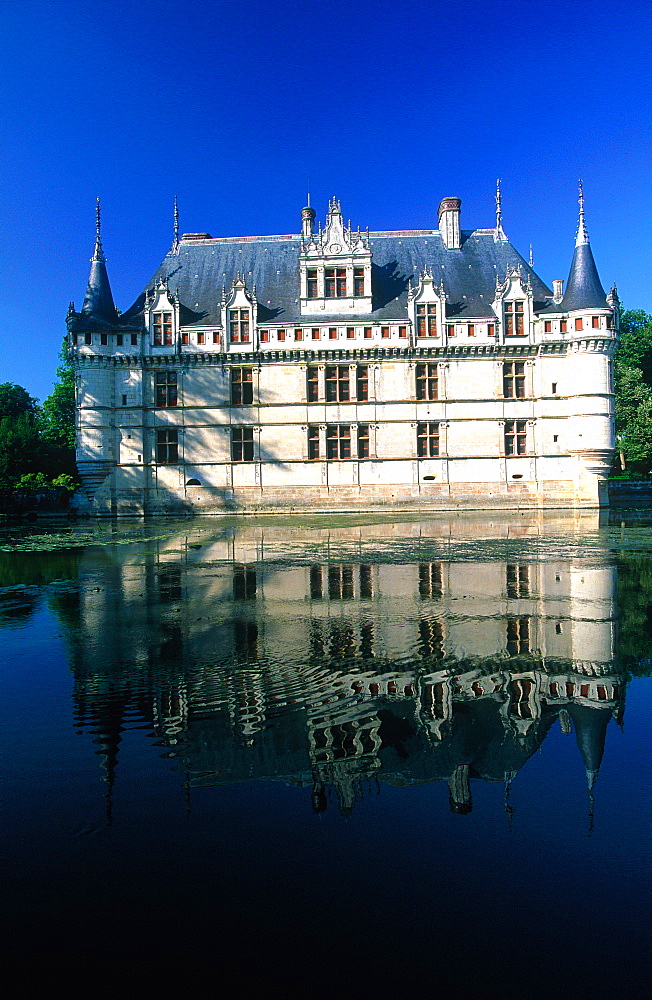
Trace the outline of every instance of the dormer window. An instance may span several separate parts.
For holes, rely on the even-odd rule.
[[[172,312],[155,312],[153,315],[153,328],[154,346],[172,346]]]
[[[436,303],[418,303],[416,307],[417,333],[417,337],[433,337],[437,336],[437,328],[436,307]]]
[[[229,334],[231,343],[248,343],[250,338],[249,325],[249,309],[231,309],[229,312]]]
[[[309,269],[307,272],[307,296],[310,300],[318,297],[318,288],[317,269]]]
[[[324,284],[326,298],[346,297],[346,268],[326,268]]]
[[[360,268],[356,267],[354,270],[354,297],[360,297],[365,295],[364,287],[364,268]]]
[[[504,303],[505,327],[505,336],[521,336],[525,334],[524,325],[524,300],[509,301]]]

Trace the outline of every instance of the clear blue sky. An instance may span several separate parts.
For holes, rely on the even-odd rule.
[[[495,178],[503,179],[503,218],[506,234],[526,258],[532,242],[536,270],[547,283],[568,275],[577,221],[577,178],[584,178],[587,226],[603,285],[616,281],[625,307],[652,310],[651,221],[652,2],[513,0],[399,0],[236,2],[232,0],[112,0],[2,0],[2,40],[0,253],[1,381],[18,382],[42,400],[51,390],[69,300],[81,307],[93,245],[95,197],[102,198],[104,246],[116,305],[125,310],[145,285],[171,244],[173,196],[178,195],[182,231],[207,231],[216,236],[298,232],[309,173],[314,207],[323,219],[328,197],[338,195],[346,218],[369,229],[435,228],[439,201],[446,194],[462,197],[462,228],[493,226]]]

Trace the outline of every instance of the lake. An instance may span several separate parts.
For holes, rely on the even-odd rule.
[[[3,527],[0,531],[0,633],[2,641],[2,795],[6,964],[28,981],[64,982],[72,995],[129,992],[136,980],[162,995],[207,988],[226,993],[264,989],[317,996],[418,991],[427,996],[493,997],[517,988],[522,996],[647,996],[649,952],[649,730],[652,659],[652,511],[613,508],[609,512],[445,515],[418,520],[353,517],[215,518]]]

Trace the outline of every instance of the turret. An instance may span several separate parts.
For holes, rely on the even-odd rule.
[[[304,239],[309,240],[312,236],[314,232],[314,224],[316,213],[310,204],[310,194],[308,193],[307,205],[303,208],[301,213],[302,223],[302,235]]]

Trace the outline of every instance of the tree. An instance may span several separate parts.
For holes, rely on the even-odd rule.
[[[13,419],[17,418],[26,413],[33,417],[37,416],[39,412],[38,401],[29,395],[23,387],[12,383],[7,382],[0,384],[0,419],[8,417]]]
[[[629,464],[632,471],[649,475],[652,470],[652,316],[641,310],[631,310],[622,314],[620,342],[615,361],[615,398],[616,430],[620,452]]]
[[[74,374],[67,356],[65,339],[59,355],[60,364],[56,373],[58,380],[55,384],[51,393],[43,403],[41,419],[42,436],[46,452],[47,470],[52,475],[63,473],[69,475],[76,475],[75,458],[75,389]]]
[[[6,415],[0,418],[0,486],[14,486],[22,474],[40,471],[43,457],[38,422],[35,416],[29,411],[25,411],[16,416]]]

